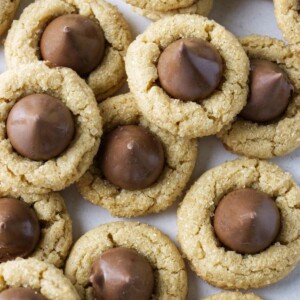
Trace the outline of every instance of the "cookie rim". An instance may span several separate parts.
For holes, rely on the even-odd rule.
[[[298,11],[297,13],[296,7],[300,8],[299,4],[297,0],[273,0],[274,5],[275,17],[278,25],[284,37],[289,43],[296,44],[300,44],[300,39],[299,35],[300,31],[300,16]]]
[[[131,4],[132,10],[136,13],[148,18],[149,19],[153,21],[156,21],[162,18],[175,15],[176,14],[198,14],[204,16],[208,16],[212,9],[214,0],[196,0],[191,4],[187,6],[179,8],[163,11],[152,9],[147,9],[138,7]]]
[[[11,3],[11,1],[7,0],[6,2],[8,3],[6,8],[10,7],[9,6],[9,4],[12,4],[12,9],[8,11],[2,11],[0,11],[0,37],[5,33],[11,24],[18,8],[20,3],[20,0],[15,0],[15,2],[16,3]],[[6,17],[7,16],[7,19],[4,19],[5,15]],[[9,13],[6,15],[7,12]]]
[[[283,170],[273,163],[256,159],[240,158],[222,164],[206,172],[198,179],[187,193],[178,210],[177,215],[178,232],[177,237],[182,251],[187,259],[192,270],[200,277],[211,285],[228,290],[259,288],[273,284],[284,278],[296,267],[300,260],[300,235],[292,239],[289,229],[297,223],[291,220],[291,210],[296,209],[299,204],[300,188],[289,173]],[[235,189],[249,187],[271,194],[271,191],[266,191],[262,187],[269,179],[268,175],[272,176],[278,187],[272,186],[272,195],[281,211],[281,218],[282,228],[276,242],[264,251],[254,255],[242,255],[224,248],[217,239],[211,221],[216,206],[224,195]],[[227,176],[243,176],[246,172],[246,177],[239,183],[229,184],[223,173],[222,175],[215,173],[227,167]],[[196,194],[199,189],[208,190],[213,183],[215,196],[202,193],[201,205]],[[189,208],[193,204],[192,214],[199,216],[199,224],[192,223],[191,215],[187,216]],[[256,180],[252,182],[249,173],[260,170]],[[245,275],[236,270],[234,266],[241,266],[242,262]],[[203,212],[203,221],[200,221],[199,211]],[[259,261],[263,264],[259,269],[255,263]],[[226,189],[222,188],[222,178],[225,185],[229,185]],[[275,264],[280,266],[273,275]],[[288,183],[288,188],[282,187],[284,183]],[[221,264],[220,260],[225,261],[225,265]],[[228,173],[229,167],[233,172]],[[284,267],[280,262],[285,261]],[[270,269],[270,272],[263,272]],[[200,230],[201,232],[201,243],[200,239]]]
[[[174,202],[183,191],[192,174],[197,158],[197,145],[196,140],[189,140],[174,136],[167,132],[160,129],[146,120],[141,113],[137,110],[134,97],[131,92],[110,98],[99,104],[100,111],[103,118],[103,124],[104,132],[111,130],[120,125],[137,124],[143,126],[159,137],[163,143],[166,162],[163,172],[157,181],[149,187],[143,190],[131,191],[119,188],[100,177],[101,171],[96,166],[95,159],[92,166],[86,173],[76,184],[79,192],[83,198],[108,210],[112,215],[120,217],[134,217],[156,213],[166,209],[174,203]],[[168,195],[163,194],[164,187],[172,188]],[[141,204],[141,193],[143,193],[146,203]],[[188,144],[188,151],[184,150],[180,145]],[[118,198],[123,201],[118,205]],[[155,195],[151,195],[154,191]]]
[[[87,84],[91,87],[96,97],[97,101],[101,101],[114,93],[123,86],[126,80],[124,57],[128,47],[132,39],[128,24],[122,14],[119,12],[117,7],[103,0],[38,0],[25,8],[18,20],[14,21],[12,26],[8,33],[4,46],[5,58],[8,68],[17,68],[21,64],[35,63],[41,61],[39,55],[39,41],[44,29],[49,22],[59,16],[67,14],[77,13],[90,18],[100,23],[105,36],[106,44],[104,57],[98,67],[87,76],[86,80]],[[36,20],[32,23],[32,14],[43,17],[43,19]],[[23,32],[23,40],[20,41],[19,35]],[[49,16],[49,8],[53,13]],[[43,5],[40,5],[40,1],[43,1]],[[28,40],[32,41],[29,44]]]
[[[212,295],[205,298],[202,300],[219,300],[217,299],[226,300],[263,300],[263,299],[253,293],[249,293],[233,292],[224,292],[226,293],[221,293]]]
[[[0,185],[1,190],[15,194],[30,193],[44,194],[53,191],[59,191],[70,185],[79,179],[89,167],[95,154],[98,149],[102,132],[102,119],[99,112],[95,98],[91,90],[86,84],[75,72],[70,69],[64,68],[49,68],[42,62],[32,64],[23,65],[16,69],[12,69],[5,72],[0,75],[0,97],[1,101],[0,114],[0,121],[2,125],[0,129],[0,147],[2,154],[0,157],[0,165],[2,170],[0,173],[1,180]],[[30,160],[18,154],[13,148],[6,135],[6,120],[11,107],[21,98],[33,93],[46,93],[59,99],[69,108],[75,118],[76,131],[73,140],[67,149],[57,157],[46,161],[47,162]],[[25,73],[30,73],[31,77],[23,77]],[[71,92],[67,89],[71,85],[73,89]],[[58,83],[56,76],[62,81]],[[82,143],[87,139],[90,143]],[[29,87],[23,87],[26,83]]]
[[[188,290],[188,279],[185,264],[176,245],[170,239],[170,238],[158,229],[152,226],[138,222],[122,221],[118,221],[101,225],[89,231],[79,238],[74,245],[66,262],[64,273],[76,288],[80,296],[84,299],[89,299],[88,294],[92,292],[81,286],[88,284],[88,279],[85,279],[85,283],[77,284],[78,279],[77,264],[84,255],[86,264],[91,262],[87,262],[87,255],[86,251],[79,256],[81,244],[87,244],[90,242],[95,241],[93,237],[96,234],[99,238],[106,234],[105,241],[97,249],[97,253],[92,253],[93,260],[106,250],[117,247],[125,247],[137,250],[141,254],[145,256],[153,267],[155,275],[155,289],[158,289],[154,295],[159,299],[164,295],[162,289],[173,285],[178,284],[176,288],[177,295],[172,295],[170,299],[185,300]],[[165,260],[159,258],[163,255],[154,245],[154,242],[166,245],[167,250],[164,254],[171,255],[172,269],[169,270],[164,266]],[[144,241],[150,240],[154,247],[150,249],[144,249]],[[123,241],[119,242],[116,237],[112,232],[117,230],[117,233],[124,232],[120,238]],[[128,237],[125,230],[130,230],[131,233],[136,234],[135,237]],[[90,267],[85,267],[87,273],[90,273]],[[139,234],[140,227],[144,234]],[[135,239],[137,235],[139,238]]]
[[[148,120],[160,127],[169,131],[175,135],[191,138],[211,135],[216,133],[233,120],[236,115],[240,112],[246,103],[248,88],[247,84],[249,68],[249,60],[238,40],[222,26],[214,21],[198,15],[189,15],[185,14],[164,18],[152,24],[129,46],[125,60],[125,65],[128,77],[128,81],[131,92],[135,95],[139,108]],[[200,104],[191,101],[185,102],[171,98],[162,88],[155,84],[158,79],[156,63],[163,49],[172,42],[183,37],[192,37],[201,38],[212,43],[220,53],[227,66],[224,71],[223,78],[229,78],[221,83],[222,90],[218,89]],[[215,109],[222,102],[222,112]],[[218,34],[224,35],[224,39],[218,40]]]
[[[160,11],[163,12],[175,9],[182,8],[189,6],[193,4],[199,0],[183,0],[175,1],[175,3],[171,0],[141,0],[125,0],[125,2],[133,6],[143,9]],[[170,3],[171,2],[173,2],[173,3],[174,4]],[[173,7],[170,6],[174,5],[173,6]]]
[[[1,278],[0,285],[0,292],[1,292],[8,287],[29,287],[37,291],[50,300],[55,300],[59,299],[64,300],[80,300],[79,296],[69,280],[63,273],[62,270],[58,269],[51,264],[32,258],[25,259],[19,258],[12,261],[5,262],[0,265],[0,274]],[[10,272],[15,269],[16,278],[17,277],[22,279],[23,286],[15,283],[16,279],[12,280],[8,280],[9,274],[7,274],[7,270]],[[55,295],[50,292],[48,296],[46,292],[49,288],[48,283],[55,288]],[[43,280],[47,280],[47,285],[39,283]],[[38,278],[35,277],[37,271],[40,277]],[[33,280],[32,284],[28,284],[32,278]],[[32,272],[32,268],[34,268],[34,272]]]
[[[227,150],[240,155],[244,155],[252,158],[267,159],[278,156],[282,156],[290,153],[300,146],[300,129],[292,134],[284,134],[286,126],[290,126],[293,121],[300,123],[300,109],[296,109],[300,106],[300,80],[291,70],[297,71],[297,67],[288,61],[297,54],[297,50],[290,45],[286,45],[282,40],[265,36],[254,35],[250,35],[239,39],[244,48],[250,58],[266,59],[278,64],[287,74],[295,89],[294,94],[286,111],[278,121],[268,124],[262,124],[244,120],[237,117],[235,121],[219,132],[217,136],[222,142]],[[260,141],[265,141],[270,142],[269,149],[262,151],[262,146],[261,142],[257,151],[255,147],[252,147]],[[278,51],[276,56],[268,54],[270,47],[273,44],[282,51]],[[268,131],[268,135],[274,137],[270,140],[266,139],[266,131]],[[285,135],[285,140],[282,144],[279,138]],[[253,142],[247,148],[245,140]],[[252,133],[260,131],[259,136]],[[236,141],[243,141],[241,145]]]

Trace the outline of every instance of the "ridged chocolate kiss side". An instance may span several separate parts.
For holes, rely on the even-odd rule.
[[[55,66],[69,67],[76,71],[79,74],[83,76],[88,74],[96,68],[101,62],[104,56],[105,44],[105,39],[103,31],[100,26],[90,19],[80,15],[73,14],[61,16],[53,20],[46,28],[43,33],[40,43],[40,49],[43,60],[48,61]]]
[[[174,98],[186,101],[199,101],[203,100],[213,93],[220,83],[223,73],[223,64],[222,59],[219,53],[212,44],[202,39],[190,38],[183,38],[172,43],[162,52],[157,65],[160,84],[167,93]]]
[[[135,250],[120,247],[105,251],[100,257],[95,260],[92,267],[90,280],[93,286],[95,299],[100,300],[150,300],[154,286],[154,275],[150,264],[145,257],[144,257]]]
[[[250,90],[247,104],[240,114],[240,117],[253,122],[270,122],[281,116],[285,111],[289,104],[289,102],[293,93],[294,89],[288,78],[287,73],[276,64],[266,60],[255,59],[251,60],[250,83]]]
[[[0,263],[20,257],[26,257],[33,252],[40,238],[40,228],[39,221],[35,212],[35,211],[22,201],[14,198],[0,198]]]
[[[232,191],[222,199],[215,210],[214,223],[215,232],[219,240],[228,248],[242,254],[253,254],[261,252],[270,246],[279,234],[281,223],[281,219],[279,210],[276,205],[275,201],[265,193],[249,188]]]
[[[158,178],[163,170],[165,161],[163,147],[161,141],[147,129],[141,126],[131,125],[124,126],[121,126],[106,134],[103,139],[98,156],[100,164],[100,167],[104,175],[110,182],[119,187],[129,190],[138,190],[146,188],[152,185]]]
[[[18,101],[13,107],[9,113],[7,120],[7,135],[14,149],[20,154],[32,160],[49,160],[61,154],[69,145],[73,138],[75,130],[75,125],[71,111],[67,108],[63,102],[55,98],[45,94],[32,94]]]

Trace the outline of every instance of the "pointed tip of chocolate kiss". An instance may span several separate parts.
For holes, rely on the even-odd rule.
[[[70,33],[71,32],[71,28],[68,26],[64,26],[63,31],[65,33]]]

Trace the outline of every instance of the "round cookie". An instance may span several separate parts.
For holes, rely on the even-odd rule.
[[[148,18],[153,21],[156,21],[162,18],[172,16],[178,14],[196,14],[204,16],[208,16],[213,6],[213,0],[209,0],[179,1],[170,1],[173,3],[165,3],[165,1],[157,3],[151,3],[147,3],[150,1],[128,0],[124,0],[128,3],[132,5],[132,9],[137,13]]]
[[[167,236],[155,228],[148,225],[135,222],[116,222],[100,226],[90,231],[80,238],[75,244],[66,263],[65,274],[75,286],[82,300],[94,300],[92,288],[89,283],[90,269],[95,259],[105,251],[112,248],[122,247],[134,249],[146,258],[150,263],[154,272],[155,279],[153,299],[172,299],[180,300],[186,299],[187,293],[187,276],[184,262],[176,247]]]
[[[294,93],[284,114],[279,119],[269,123],[257,123],[245,120],[238,117],[234,122],[223,129],[218,135],[224,144],[226,149],[238,154],[263,159],[285,155],[291,152],[300,146],[300,83],[299,76],[300,62],[298,58],[298,54],[292,46],[285,45],[283,41],[268,37],[253,36],[249,36],[240,39],[241,42],[246,52],[251,59],[262,59],[276,63],[281,68],[285,71],[294,88]]]
[[[14,1],[8,0],[0,0],[0,36],[7,30],[11,23],[18,8],[20,1],[21,0],[12,0]]]
[[[259,297],[252,293],[245,294],[238,292],[234,292],[230,293],[222,293],[207,297],[202,300],[261,300],[263,299]]]
[[[43,62],[33,64],[20,66],[16,69],[10,70],[0,75],[0,96],[1,100],[0,115],[1,128],[0,133],[0,150],[1,154],[0,159],[0,186],[1,190],[9,192],[11,191],[15,194],[30,193],[46,193],[55,190],[61,190],[78,180],[86,171],[89,167],[99,147],[100,137],[102,133],[102,122],[95,98],[91,90],[86,84],[75,72],[70,69],[64,68],[55,68],[49,69]],[[59,99],[64,103],[73,114],[75,123],[75,134],[69,147],[57,157],[46,161],[34,161],[20,155],[14,150],[6,134],[6,121],[10,110],[18,100],[34,93],[44,93]]]
[[[299,0],[274,0],[275,14],[276,19],[278,25],[282,32],[284,37],[288,42],[292,44],[296,44],[300,43],[300,16],[299,12],[300,8]]]
[[[39,61],[41,57],[39,49],[39,43],[43,32],[48,23],[58,16],[76,13],[87,17],[100,24],[103,30],[106,41],[106,47],[104,57],[99,66],[87,76],[86,80],[87,84],[91,87],[98,101],[106,98],[120,88],[126,82],[126,77],[124,63],[124,58],[127,48],[131,41],[131,35],[127,23],[115,7],[103,0],[73,0],[69,1],[65,0],[39,0],[28,6],[23,12],[19,20],[15,21],[8,34],[5,44],[5,55],[6,63],[9,68],[17,68],[21,64],[25,64]]]
[[[99,205],[110,211],[114,216],[123,217],[134,217],[158,212],[165,209],[173,203],[183,190],[191,175],[197,158],[197,145],[195,140],[189,140],[172,135],[165,131],[160,129],[146,120],[137,109],[133,95],[129,93],[108,99],[99,105],[100,110],[103,117],[104,131],[109,131],[120,125],[132,124],[141,125],[146,128],[159,137],[163,144],[165,155],[165,167],[157,182],[145,189],[138,191],[131,191],[119,188],[103,179],[100,171],[95,162],[82,178],[76,183],[79,191],[83,197],[94,204]]]
[[[80,299],[76,290],[70,282],[64,275],[62,271],[56,268],[52,265],[35,259],[29,258],[31,259],[18,259],[14,261],[7,262],[0,265],[0,275],[1,279],[0,284],[0,293],[8,290],[9,289],[24,288],[32,290],[44,297],[43,299],[52,300],[78,300]],[[14,298],[6,298],[9,299],[16,299]]]
[[[178,212],[177,220],[178,228],[178,238],[183,252],[188,259],[193,270],[202,278],[209,283],[218,287],[226,289],[246,289],[263,287],[279,281],[295,268],[300,259],[300,232],[298,224],[300,220],[300,213],[298,208],[300,203],[300,189],[290,175],[275,165],[267,162],[254,159],[239,159],[221,165],[203,174],[187,193]],[[221,199],[231,191],[244,188],[252,188],[265,193],[273,198],[281,214],[281,230],[275,242],[265,250],[255,255],[242,255],[224,248],[216,237],[212,223],[215,209]]]
[[[134,6],[138,7],[142,9],[147,9],[161,11],[167,11],[186,7],[191,5],[196,1],[194,0],[149,0],[151,1],[145,0],[126,0],[126,2]]]
[[[227,31],[220,25],[206,18],[196,15],[177,15],[173,17],[165,18],[153,24],[130,45],[125,59],[129,85],[132,92],[136,97],[139,108],[148,120],[175,135],[192,138],[215,134],[234,119],[235,115],[239,113],[245,104],[248,90],[247,85],[249,66],[249,61],[240,44],[232,34]],[[191,101],[185,102],[172,98],[159,86],[157,66],[158,60],[163,50],[169,45],[180,38],[198,38],[207,41],[217,49],[223,59],[224,71],[221,83],[214,93],[199,104]]]
[[[21,195],[12,193],[8,194],[2,191],[0,193],[0,198],[7,198],[7,197],[19,199],[29,205],[29,207],[33,209],[38,219],[40,227],[40,236],[37,245],[29,257],[41,260],[54,265],[57,267],[61,267],[64,263],[72,243],[72,223],[65,206],[63,198],[57,193],[50,193],[41,195],[35,194],[23,194]],[[10,221],[4,214],[3,220]],[[8,226],[12,227],[12,223],[8,223]]]

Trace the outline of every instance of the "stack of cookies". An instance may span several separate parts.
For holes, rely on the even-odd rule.
[[[207,18],[214,0],[149,0],[126,0],[136,12],[155,21],[133,41],[127,21],[116,8],[104,0],[37,0],[24,9],[19,19],[13,22],[5,40],[4,49],[8,70],[0,76],[0,219],[0,300],[15,299],[54,300],[111,300],[118,299],[137,300],[164,299],[185,300],[188,294],[187,268],[182,257],[187,259],[192,270],[206,282],[220,288],[234,291],[213,296],[205,299],[261,299],[257,295],[237,291],[264,287],[279,281],[292,271],[300,261],[300,188],[290,174],[272,163],[262,160],[289,154],[300,146],[300,60],[297,34],[300,18],[289,28],[286,20],[300,8],[297,1],[274,0],[278,22],[290,44],[273,38],[252,35],[238,39],[221,25]],[[123,221],[104,224],[86,233],[72,246],[72,225],[63,200],[58,192],[73,184],[86,200],[107,210],[115,217],[128,218],[143,216],[164,211],[183,195],[177,217],[179,242],[182,254],[168,237],[156,228],[139,222]],[[221,165],[206,172],[187,190],[198,156],[197,139],[216,134],[227,150],[245,157]],[[0,0],[0,34],[4,33],[10,25],[20,1]],[[128,80],[129,92],[114,96]]]

